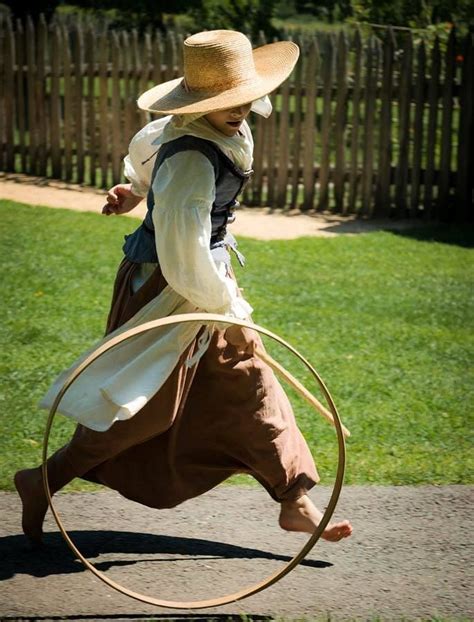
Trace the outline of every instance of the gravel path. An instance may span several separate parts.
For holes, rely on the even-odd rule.
[[[470,528],[474,487],[462,486],[430,487],[371,487],[345,486],[337,510],[337,517],[350,517],[354,526],[353,538],[338,544],[319,542],[304,562],[275,586],[251,598],[214,610],[202,610],[186,613],[152,607],[126,597],[105,586],[75,560],[59,534],[51,516],[47,520],[44,550],[29,552],[19,528],[20,503],[14,493],[0,493],[0,560],[0,619],[71,620],[136,620],[149,619],[232,620],[245,613],[258,619],[300,619],[365,620],[380,616],[383,620],[422,619],[438,616],[447,619],[474,619],[474,600],[472,594],[472,536]],[[132,589],[160,598],[187,600],[212,597],[237,590],[270,574],[297,551],[306,538],[299,534],[282,533],[276,525],[277,507],[260,488],[223,486],[200,498],[186,503],[176,509],[158,512],[126,501],[113,492],[59,494],[56,504],[70,533],[83,553],[110,577]],[[320,487],[312,497],[323,506],[330,490]]]
[[[380,230],[404,230],[421,224],[415,220],[361,220],[351,216],[340,216],[332,214],[303,214],[297,210],[291,213],[274,212],[267,208],[239,209],[236,221],[231,227],[232,234],[265,240],[280,239],[292,239],[304,236],[329,237],[342,234],[357,234]],[[99,213],[105,201],[105,191],[74,184],[20,174],[12,174],[0,173],[0,199],[12,200],[28,204],[71,209],[79,211],[91,211]],[[143,202],[128,215],[131,217],[144,217],[147,205]]]

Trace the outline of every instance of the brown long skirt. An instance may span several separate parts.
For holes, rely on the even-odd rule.
[[[217,330],[213,335],[210,346],[197,365],[189,369],[183,362],[196,349],[196,340],[183,354],[176,368],[163,386],[142,410],[129,420],[117,422],[106,432],[96,432],[79,425],[71,441],[61,451],[61,456],[77,476],[104,484],[130,499],[154,508],[167,508],[204,493],[235,473],[248,473],[255,477],[277,501],[296,498],[304,494],[319,480],[311,454],[298,428],[289,402],[272,371],[246,348],[236,347],[227,342],[225,331]],[[124,259],[118,271],[107,328],[108,333],[124,323],[167,285],[159,267],[137,292],[132,294],[131,281],[136,265]],[[254,332],[243,330],[246,342],[260,338]]]

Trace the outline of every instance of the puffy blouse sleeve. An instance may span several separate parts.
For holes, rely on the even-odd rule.
[[[129,151],[124,160],[124,175],[132,183],[132,192],[137,196],[145,197],[148,191],[156,154],[158,146],[154,144],[154,140],[162,134],[164,126],[170,118],[166,117],[151,122],[144,126],[132,139],[129,145]]]
[[[225,274],[225,265],[216,265],[210,252],[211,222],[210,214],[215,197],[215,176],[213,166],[203,154],[195,151],[184,151],[173,155],[165,160],[158,170],[152,185],[155,203],[152,214],[154,223],[156,244],[161,270],[170,287],[198,308],[210,312],[224,314],[246,320],[252,311],[251,307],[239,294],[234,280]]]

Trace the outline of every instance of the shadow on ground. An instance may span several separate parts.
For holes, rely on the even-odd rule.
[[[466,223],[465,225],[445,223],[427,224],[420,220],[413,219],[409,220],[371,220],[346,218],[348,219],[335,222],[328,221],[327,225],[321,228],[325,233],[344,234],[359,234],[382,231],[420,241],[431,242],[436,242],[470,248],[474,247],[474,227],[472,223]]]
[[[145,562],[166,563],[173,561],[182,561],[187,564],[189,560],[224,559],[264,559],[288,562],[291,557],[261,550],[201,539],[164,536],[122,531],[94,531],[69,531],[71,539],[86,558],[92,560],[102,554],[137,555],[134,559],[102,561],[94,564],[98,570],[105,571],[112,567],[127,566]],[[6,580],[18,574],[27,574],[37,577],[42,577],[57,574],[66,574],[84,571],[82,563],[76,559],[67,547],[60,533],[47,533],[44,537],[44,546],[33,549],[28,546],[23,535],[16,535],[0,538],[0,558],[2,562],[0,569],[0,581]],[[311,567],[324,568],[333,565],[327,561],[305,559],[300,564]],[[160,557],[149,557],[160,554]]]

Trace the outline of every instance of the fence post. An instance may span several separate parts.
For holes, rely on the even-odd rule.
[[[361,213],[366,216],[372,216],[373,211],[374,163],[373,151],[374,147],[374,124],[378,61],[378,48],[375,39],[371,38],[368,43],[367,64],[365,84],[365,94],[364,101],[365,115],[363,147],[362,195],[362,202]]]
[[[409,163],[410,121],[410,108],[412,96],[412,57],[413,47],[411,33],[407,33],[404,38],[404,43],[402,49],[403,54],[400,71],[399,89],[398,98],[398,141],[399,145],[398,154],[398,160],[395,171],[395,196],[396,212],[397,216],[406,217],[407,213],[408,167]]]
[[[166,66],[164,79],[165,81],[172,80],[175,76],[176,54],[176,45],[175,40],[173,35],[170,30],[166,35],[165,42],[165,62]]]
[[[275,198],[275,164],[276,156],[275,158],[276,144],[276,121],[277,117],[276,104],[280,91],[280,87],[271,96],[273,111],[267,123],[268,131],[267,135],[268,139],[267,160],[267,202],[269,205],[273,205]]]
[[[345,151],[345,131],[347,115],[347,45],[344,33],[342,31],[339,35],[337,50],[336,73],[336,82],[337,86],[336,95],[335,126],[334,134],[335,140],[335,160],[334,183],[334,189],[335,211],[339,213],[347,213],[347,204],[345,200],[345,170],[346,166]]]
[[[73,147],[73,107],[71,69],[71,55],[69,33],[64,26],[62,32],[63,59],[64,99],[63,131],[64,137],[64,171],[65,180],[72,181],[73,171],[72,153]]]
[[[121,58],[123,66],[122,75],[124,103],[123,101],[124,113],[124,145],[128,146],[134,131],[135,125],[133,122],[133,118],[135,114],[136,103],[131,91],[130,68],[130,42],[128,33],[124,30],[121,34]]]
[[[436,161],[435,157],[436,145],[436,135],[438,120],[438,110],[440,58],[439,40],[437,36],[435,42],[432,52],[431,57],[430,77],[428,91],[428,103],[429,111],[426,150],[426,163],[424,185],[424,218],[432,218],[433,214],[433,186],[434,182]]]
[[[23,24],[19,18],[16,22],[15,37],[16,67],[15,75],[16,87],[15,86],[16,94],[16,116],[17,120],[16,125],[18,136],[17,142],[20,155],[21,171],[26,171],[27,167],[25,144],[25,117],[26,113],[25,104],[25,59],[24,36]]]
[[[442,119],[441,123],[440,162],[440,171],[438,185],[438,195],[435,207],[435,218],[443,217],[445,221],[449,214],[450,192],[449,185],[451,169],[452,143],[453,90],[454,76],[455,50],[456,46],[455,31],[452,27],[449,37],[448,43],[444,57],[444,78],[442,88]]]
[[[112,151],[111,155],[112,181],[114,185],[120,183],[121,177],[121,109],[120,86],[120,75],[119,71],[120,49],[118,35],[114,30],[111,34],[110,46],[111,48],[111,57],[113,61],[111,65],[111,75],[112,87],[110,111],[111,119],[111,145]]]
[[[27,96],[28,118],[28,135],[29,139],[28,146],[28,167],[27,172],[30,174],[36,174],[37,154],[37,128],[36,117],[35,94],[36,62],[35,61],[36,54],[35,47],[35,31],[31,17],[28,17],[26,23],[26,43],[27,65]]]
[[[267,121],[259,115],[257,115],[256,124],[255,140],[254,161],[253,167],[254,173],[251,185],[252,191],[251,201],[252,205],[262,205],[262,199],[263,174],[264,164],[265,140],[265,125]],[[264,45],[266,42],[264,34],[260,31],[258,43],[258,46]]]
[[[142,50],[140,55],[141,59],[140,74],[138,86],[138,95],[148,90],[151,71],[151,42],[149,33],[146,33],[142,42]],[[145,125],[149,120],[149,113],[143,111],[139,111],[140,122],[140,126]]]
[[[162,83],[162,61],[163,57],[162,46],[162,39],[160,31],[156,29],[152,47],[153,53],[153,73],[152,75],[154,84],[158,85],[158,84]]]
[[[83,45],[83,31],[81,22],[78,22],[73,31],[74,37],[74,76],[75,86],[74,90],[75,106],[75,131],[76,153],[76,160],[77,182],[82,184],[84,180],[84,113],[83,108],[84,100],[83,77],[83,62],[84,58]]]
[[[296,66],[294,74],[293,91],[293,111],[292,123],[293,131],[292,135],[291,180],[291,187],[290,208],[297,208],[300,180],[301,135],[302,97],[303,83],[302,85],[303,65],[303,58],[301,57]],[[300,35],[296,40],[302,52],[305,52],[306,47],[303,39]]]
[[[460,89],[460,114],[458,138],[456,195],[456,214],[461,221],[472,220],[473,216],[472,209],[472,198],[474,155],[474,129],[473,125],[474,89],[474,60],[472,35],[468,34],[465,38],[463,48],[462,75]]]
[[[7,19],[6,26],[2,27],[4,31],[4,116],[5,131],[4,133],[5,143],[5,160],[6,170],[10,171],[14,171],[15,158],[14,141],[14,121],[15,117],[14,113],[15,105],[14,72],[15,62],[15,44],[11,21]]]
[[[426,66],[425,44],[421,41],[418,48],[417,59],[417,69],[415,87],[414,101],[415,109],[413,131],[413,153],[411,174],[410,216],[418,216],[420,211],[420,198],[423,140],[423,120],[425,104]]]
[[[302,209],[306,211],[314,208],[315,189],[315,153],[316,131],[317,74],[319,69],[319,52],[317,40],[315,36],[313,36],[310,43],[308,54],[305,77],[305,98],[306,108],[304,122],[304,134],[303,180],[303,187],[304,191]]]
[[[106,188],[109,182],[108,177],[109,145],[109,135],[110,137],[108,111],[109,111],[108,82],[108,32],[105,30],[100,33],[98,44],[99,52],[99,124],[100,130],[99,135],[100,139],[99,150],[99,161],[101,173],[101,187]]]
[[[354,64],[352,94],[352,112],[351,123],[350,146],[349,194],[348,203],[348,212],[353,213],[356,211],[356,204],[360,178],[359,167],[359,160],[360,134],[359,130],[360,122],[360,114],[361,92],[362,83],[361,78],[361,68],[363,51],[360,32],[358,28],[355,34],[353,48]]]
[[[323,87],[323,106],[321,130],[321,157],[319,173],[319,200],[317,209],[321,211],[329,208],[329,178],[330,156],[330,137],[331,115],[332,93],[333,69],[333,57],[334,53],[332,37],[328,37],[325,46],[322,65]]]
[[[278,207],[286,207],[288,173],[289,139],[289,96],[291,76],[282,84],[281,91],[281,108],[279,118],[278,157],[278,164],[276,202]]]
[[[96,110],[96,98],[95,91],[98,81],[96,78],[96,52],[97,38],[93,24],[90,24],[86,33],[86,37],[85,59],[87,67],[87,124],[88,148],[89,180],[92,185],[96,185],[97,149],[97,133]]]
[[[60,180],[62,177],[61,146],[60,133],[61,122],[60,79],[61,71],[60,64],[62,55],[61,50],[61,43],[60,32],[58,24],[54,23],[51,27],[51,59],[50,63],[51,71],[50,102],[50,124],[52,176]]]
[[[380,97],[381,101],[380,106],[380,111],[378,145],[378,169],[375,195],[374,214],[380,217],[387,217],[391,208],[391,174],[392,152],[392,109],[394,66],[394,62],[395,40],[392,28],[390,28],[384,40],[383,44],[382,59],[382,79]]]
[[[39,175],[46,176],[47,172],[48,142],[48,120],[47,101],[46,78],[46,55],[48,47],[47,32],[47,25],[43,14],[41,14],[37,26],[37,62],[36,85],[36,109],[37,111],[36,122],[38,126],[38,144],[37,165],[36,170]]]
[[[0,85],[2,85],[0,92],[0,169],[4,170],[5,166],[4,162],[6,161],[6,141],[4,133],[5,127],[4,111],[5,103],[5,89],[3,86],[5,82],[6,57],[5,50],[5,21],[0,21]]]

